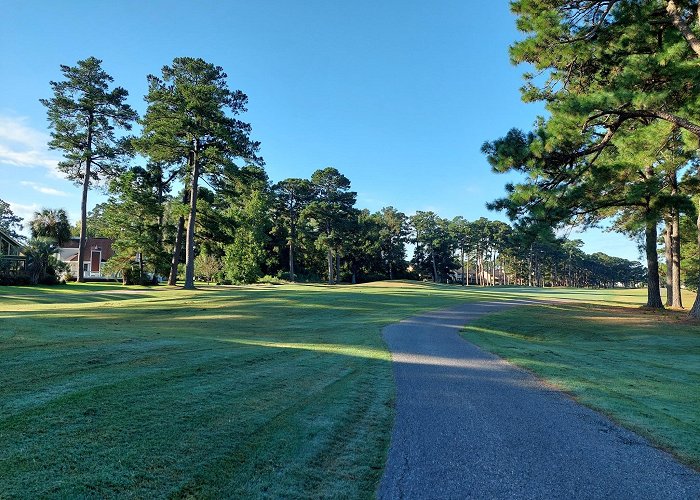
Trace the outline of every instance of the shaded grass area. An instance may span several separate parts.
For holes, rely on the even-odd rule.
[[[347,287],[303,285],[237,288],[214,287],[191,291],[98,284],[74,284],[63,287],[0,288],[0,448],[0,497],[28,496],[91,497],[119,496],[132,497],[372,497],[383,469],[392,419],[393,385],[389,355],[379,335],[382,326],[425,310],[479,298],[479,293],[450,287],[399,282]]]
[[[617,300],[599,300],[604,291],[592,291],[568,302],[518,308],[483,317],[464,329],[463,335],[466,339],[523,367],[572,394],[578,401],[603,412],[622,424],[642,434],[696,468],[700,468],[700,323],[687,321],[686,312],[654,312],[634,307],[603,305],[613,303],[644,303],[644,291],[624,290],[613,292]],[[687,303],[692,304],[690,295]]]

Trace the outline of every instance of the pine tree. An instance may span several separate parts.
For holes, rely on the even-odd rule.
[[[388,271],[388,275],[389,279],[393,280],[395,276],[396,270],[405,271],[406,265],[406,251],[405,246],[409,239],[410,229],[407,216],[393,207],[389,206],[382,209],[377,215],[380,227],[379,238],[382,256]]]
[[[9,203],[6,202],[0,198],[0,228],[16,239],[21,237],[17,230],[22,229],[22,218],[14,214],[10,207]]]
[[[333,167],[328,167],[314,172],[311,177],[314,190],[314,198],[303,211],[303,217],[310,219],[315,223],[316,231],[316,245],[326,250],[328,283],[332,284],[337,281],[337,272],[339,256],[338,249],[342,242],[341,228],[345,220],[353,216],[352,210],[356,199],[356,193],[350,190],[350,180]],[[333,257],[335,252],[336,259],[335,266]],[[336,269],[336,277],[334,281],[334,269]]]
[[[273,186],[273,191],[279,216],[283,220],[287,227],[287,244],[289,251],[289,280],[295,282],[295,268],[294,266],[295,250],[298,238],[298,226],[300,215],[307,205],[311,202],[313,194],[313,185],[309,180],[296,178],[289,178],[280,182]]]
[[[101,68],[101,60],[92,57],[77,62],[77,66],[60,65],[65,80],[58,82],[50,82],[54,97],[39,100],[46,107],[51,133],[50,149],[63,151],[64,160],[58,163],[59,170],[66,174],[67,178],[82,186],[78,276],[77,281],[85,280],[82,260],[87,236],[86,227],[88,191],[92,183],[115,177],[123,168],[123,161],[129,150],[128,141],[115,135],[115,128],[130,130],[132,122],[137,118],[136,112],[125,102],[128,92],[121,87],[109,88],[114,79]]]
[[[148,108],[142,122],[144,136],[149,139],[142,143],[141,150],[153,160],[184,165],[181,178],[186,187],[185,200],[189,206],[185,235],[186,268],[185,277],[185,288],[194,289],[195,232],[197,213],[197,200],[200,178],[217,175],[223,167],[238,158],[261,165],[263,160],[256,156],[260,144],[250,140],[250,125],[234,117],[246,111],[247,96],[239,90],[230,90],[226,81],[227,76],[223,69],[198,58],[175,58],[171,66],[163,66],[161,78],[149,75],[149,91],[146,97]]]
[[[574,212],[585,221],[595,219],[605,207],[639,207],[644,213],[644,230],[647,236],[650,287],[648,306],[663,307],[658,290],[655,253],[656,225],[665,208],[652,188],[661,186],[654,156],[663,148],[663,137],[669,133],[656,134],[656,141],[637,140],[645,135],[654,136],[653,130],[663,128],[679,131],[683,140],[697,149],[700,127],[697,117],[699,45],[694,31],[699,12],[690,3],[658,0],[641,2],[595,0],[586,2],[534,0],[520,0],[512,3],[512,9],[518,17],[517,26],[527,35],[510,49],[512,62],[532,64],[535,71],[525,74],[524,101],[544,101],[551,116],[530,134],[509,133],[504,140],[485,145],[485,154],[499,159],[492,163],[497,170],[517,169],[527,173],[531,181],[509,188],[509,197],[492,205],[507,210],[511,216],[526,216],[533,220],[564,220]],[[623,189],[609,180],[631,180],[636,174],[638,178]],[[610,193],[607,199],[593,190],[594,186]],[[641,165],[631,160],[641,154],[647,157]],[[577,198],[588,200],[578,206],[572,205]]]

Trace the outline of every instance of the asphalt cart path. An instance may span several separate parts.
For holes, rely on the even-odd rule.
[[[653,447],[643,438],[618,426],[604,416],[584,407],[520,369],[462,339],[458,333],[460,328],[481,315],[519,304],[515,302],[479,302],[417,316],[386,327],[383,334],[391,352],[397,389],[396,413],[387,466],[378,491],[379,498],[509,498],[700,499],[700,474],[677,462],[668,454]]]

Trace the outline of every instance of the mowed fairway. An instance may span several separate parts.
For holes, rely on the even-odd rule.
[[[303,286],[233,288],[213,287],[187,292],[182,290],[125,288],[120,286],[87,284],[48,288],[0,287],[0,497],[49,495],[66,497],[119,495],[137,497],[192,496],[372,496],[383,468],[392,420],[393,383],[389,356],[380,335],[382,326],[427,309],[448,306],[471,296],[454,287],[400,284],[378,284],[349,287]]]
[[[47,288],[0,288],[0,491],[0,496],[251,497],[372,497],[383,470],[392,422],[394,389],[389,354],[381,338],[381,327],[429,309],[448,307],[462,301],[520,298],[567,300],[565,304],[518,307],[483,319],[464,336],[514,361],[543,374],[573,394],[661,442],[692,463],[700,463],[698,409],[700,326],[671,313],[659,316],[636,308],[646,291],[613,291],[496,289],[396,282],[351,286],[301,285],[203,288],[192,292],[160,288],[148,289],[94,284]],[[607,406],[588,395],[601,395]]]

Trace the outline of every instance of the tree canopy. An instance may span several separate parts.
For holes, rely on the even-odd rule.
[[[659,221],[668,219],[670,227],[678,228],[681,215],[697,213],[692,205],[693,183],[677,183],[678,173],[692,170],[700,137],[698,78],[700,49],[697,42],[698,6],[690,2],[604,0],[580,2],[568,1],[520,0],[510,4],[525,37],[511,46],[511,61],[530,65],[533,71],[524,73],[523,100],[544,102],[549,116],[539,119],[533,131],[510,130],[504,137],[485,143],[482,148],[495,172],[517,171],[524,174],[522,181],[507,186],[507,196],[492,203],[491,208],[504,210],[511,219],[526,223],[571,224],[591,225],[613,216],[615,228],[625,233],[644,234],[648,269],[648,307],[661,308],[657,247]],[[670,264],[678,267],[679,235],[671,229],[668,243]],[[669,288],[677,297],[671,302],[679,305],[680,283],[677,278],[675,287]],[[691,314],[700,315],[700,300]],[[678,268],[670,274],[681,275]]]

